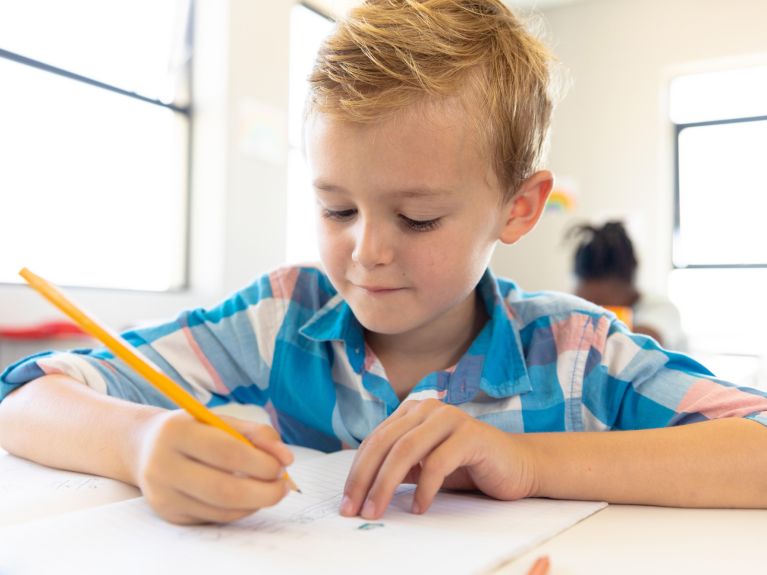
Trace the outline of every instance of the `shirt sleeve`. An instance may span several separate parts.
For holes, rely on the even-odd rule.
[[[262,277],[246,288],[237,292],[217,306],[207,309],[196,309],[183,312],[174,321],[124,333],[123,337],[137,348],[169,376],[205,404],[214,405],[228,401],[264,405],[268,400],[268,389],[276,336],[284,319],[288,301],[275,295],[290,271],[278,271]],[[50,374],[64,374],[100,392],[135,402],[171,408],[175,405],[107,349],[78,349],[70,352],[45,352],[22,360],[8,367],[0,376],[0,401],[15,389],[36,378]]]
[[[737,386],[717,378],[707,369],[689,356],[662,348],[651,338],[629,332],[621,323],[602,318],[602,322],[610,322],[600,338],[598,330],[593,330],[594,336],[584,372],[583,393],[584,428],[588,430],[617,429],[621,430],[666,427],[714,419],[736,417],[751,419],[767,426],[767,393],[762,390]]]

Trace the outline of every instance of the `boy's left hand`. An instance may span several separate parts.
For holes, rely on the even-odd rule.
[[[440,488],[478,490],[496,499],[511,500],[532,496],[535,492],[536,478],[534,461],[529,449],[511,434],[503,432],[470,416],[458,408],[435,399],[406,401],[361,444],[346,482],[340,513],[345,516],[361,515],[367,519],[378,519],[388,506],[397,487],[403,483],[417,483],[412,509],[413,513],[422,513],[427,510]]]

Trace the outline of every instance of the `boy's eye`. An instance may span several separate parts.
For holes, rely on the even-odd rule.
[[[322,213],[323,217],[335,220],[343,221],[348,219],[354,216],[357,211],[353,209],[341,210],[331,210],[323,207]]]
[[[442,218],[436,218],[429,220],[415,220],[400,214],[400,218],[409,229],[419,232],[425,232],[435,230],[439,225]]]
[[[409,230],[420,232],[425,232],[433,230],[437,228],[442,218],[437,218],[429,220],[418,220],[412,219],[400,214],[399,218]],[[322,217],[337,221],[348,221],[356,215],[357,209],[333,210],[326,208],[322,208]]]

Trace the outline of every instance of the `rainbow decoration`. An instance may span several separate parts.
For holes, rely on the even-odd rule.
[[[575,193],[566,188],[557,186],[551,192],[545,206],[545,213],[570,213],[575,209],[576,203]]]

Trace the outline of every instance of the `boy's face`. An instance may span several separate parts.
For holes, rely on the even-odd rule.
[[[471,295],[485,269],[509,213],[500,202],[503,190],[465,118],[465,114],[457,107],[411,109],[380,123],[359,125],[317,113],[307,123],[307,154],[319,209],[319,254],[332,283],[349,304],[364,328],[380,334],[400,334],[445,323],[438,321],[474,303]]]

